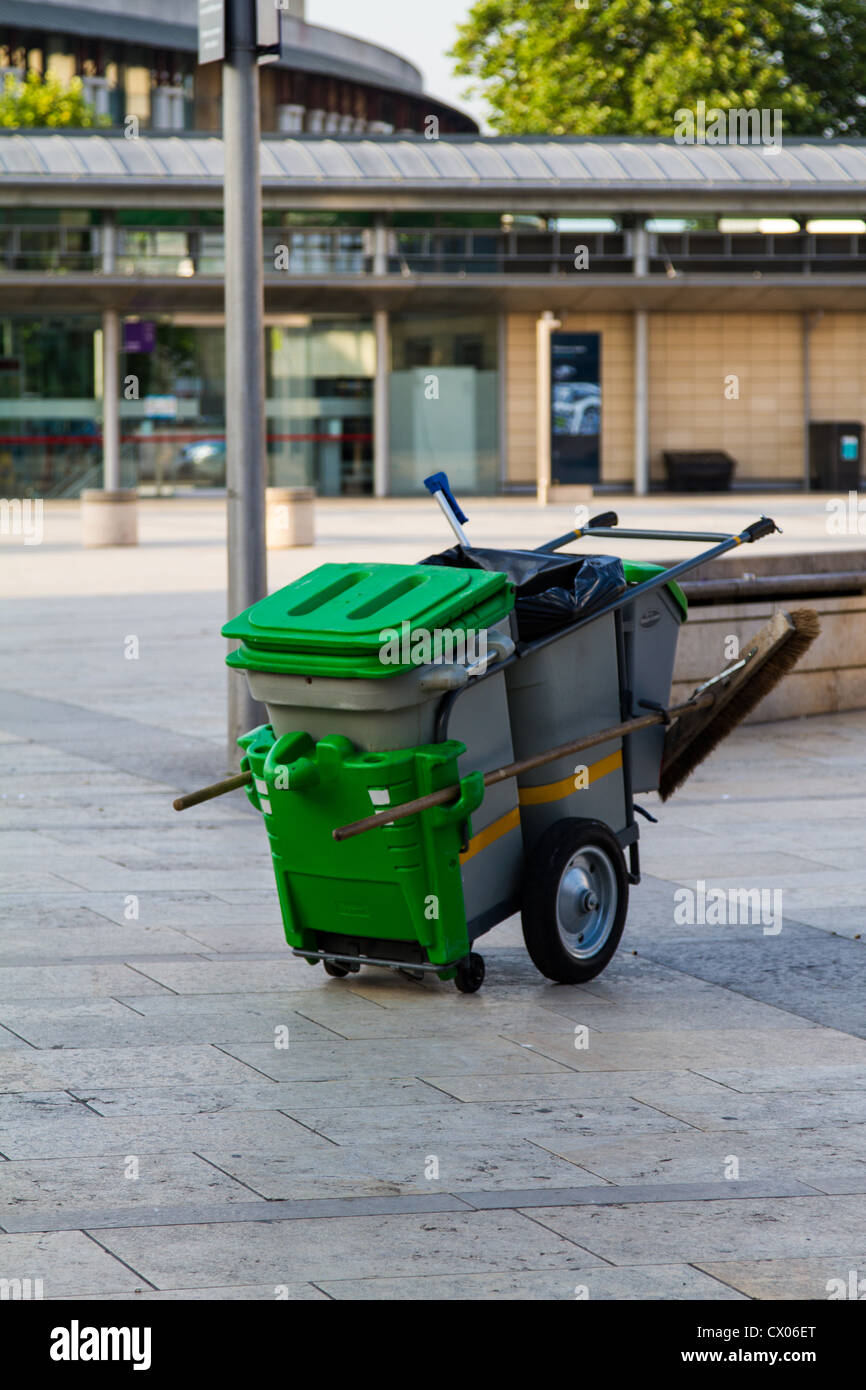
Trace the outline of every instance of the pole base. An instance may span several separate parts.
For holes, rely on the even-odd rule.
[[[137,491],[131,490],[85,489],[81,494],[82,544],[84,548],[97,548],[136,545],[138,541],[137,516]]]
[[[592,484],[557,484],[553,483],[548,486],[547,493],[547,501],[552,504],[558,503],[589,504],[593,501],[594,491]]]
[[[316,490],[310,487],[267,487],[266,492],[266,549],[280,549],[315,545],[314,505]]]

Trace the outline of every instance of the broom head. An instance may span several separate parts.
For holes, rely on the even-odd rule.
[[[746,644],[744,655],[735,663],[696,690],[694,696],[709,691],[716,697],[712,706],[682,715],[667,730],[661,764],[659,791],[662,800],[667,800],[704,760],[796,665],[820,633],[819,616],[811,609],[800,609],[789,613],[780,611]]]

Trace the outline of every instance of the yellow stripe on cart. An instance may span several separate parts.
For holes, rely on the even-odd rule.
[[[520,822],[519,809],[515,806],[509,811],[491,823],[471,838],[468,849],[459,856],[461,865],[466,863],[482,850],[499,839],[510,831],[519,827]]]
[[[470,840],[468,849],[460,855],[460,864],[465,864],[481,851],[512,830],[519,826],[519,807],[514,807],[475,835]],[[519,789],[519,804],[524,805],[537,805],[562,799],[576,791],[574,773],[555,783]],[[587,770],[590,784],[622,767],[622,750],[618,751],[589,766]]]
[[[575,774],[574,773],[555,783],[519,788],[519,801],[521,805],[538,805],[563,799],[578,790],[575,786]],[[589,766],[587,770],[590,784],[622,767],[622,753],[621,749]]]

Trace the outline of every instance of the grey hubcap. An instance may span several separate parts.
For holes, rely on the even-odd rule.
[[[569,955],[577,960],[586,960],[598,954],[610,936],[616,918],[618,889],[614,867],[607,853],[598,846],[586,846],[575,853],[565,866],[558,885],[556,903],[556,921],[561,942]]]

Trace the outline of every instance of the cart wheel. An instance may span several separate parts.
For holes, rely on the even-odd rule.
[[[525,943],[532,961],[543,975],[562,983],[580,983],[596,977],[612,959],[622,934],[628,903],[628,878],[623,852],[613,832],[601,821],[571,818],[558,821],[540,837],[529,858],[523,889],[522,921]]]
[[[326,960],[322,963],[327,974],[335,978],[345,978],[350,972],[350,968],[342,963],[332,960]]]
[[[479,953],[471,952],[469,956],[457,964],[455,974],[455,986],[461,993],[475,993],[481,986],[485,976],[485,965],[483,957]]]

